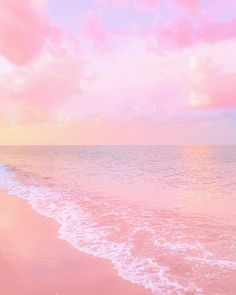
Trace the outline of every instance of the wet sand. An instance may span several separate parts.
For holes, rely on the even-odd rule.
[[[25,202],[19,198],[6,196],[6,194],[0,193],[0,294],[3,295],[109,295],[127,294],[132,295],[150,295],[150,291],[124,280],[117,275],[110,262],[82,253],[74,248],[67,242],[57,238],[58,224],[52,220],[41,215],[35,211]]]

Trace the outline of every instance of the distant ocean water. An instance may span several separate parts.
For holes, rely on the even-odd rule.
[[[202,294],[207,295],[236,295],[236,146],[100,146],[66,147],[57,147],[0,147],[0,189],[28,201],[36,211],[57,221],[60,225],[58,237],[64,239],[79,250],[111,261],[120,276],[125,279],[151,290],[153,294],[176,295]]]

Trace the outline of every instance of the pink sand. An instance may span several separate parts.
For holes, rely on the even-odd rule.
[[[76,295],[113,295],[127,294],[144,295],[150,294],[148,290],[121,279],[112,267],[111,263],[80,252],[64,241],[57,238],[57,233],[58,225],[53,221],[42,216],[36,212],[26,203],[19,199],[1,194],[0,197],[0,294],[7,295]]]

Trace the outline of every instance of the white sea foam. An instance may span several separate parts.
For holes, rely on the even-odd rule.
[[[60,238],[66,240],[74,247],[86,253],[111,261],[121,277],[132,282],[151,290],[153,294],[173,295],[194,294],[204,294],[204,290],[195,283],[188,280],[179,280],[171,272],[170,266],[158,261],[157,257],[150,252],[141,253],[136,253],[136,249],[137,235],[143,232],[150,235],[152,243],[151,246],[153,250],[158,252],[166,250],[176,253],[184,252],[184,255],[190,251],[193,256],[184,256],[183,260],[188,261],[195,260],[199,262],[226,268],[236,268],[235,262],[214,258],[213,253],[209,252],[199,243],[192,244],[182,241],[168,241],[168,235],[173,225],[173,221],[168,219],[167,224],[163,223],[157,228],[151,226],[148,221],[141,221],[132,217],[132,210],[126,208],[120,209],[116,206],[112,208],[104,201],[101,202],[104,209],[103,214],[96,219],[96,211],[92,210],[91,200],[87,200],[89,205],[87,207],[82,205],[86,201],[86,197],[81,197],[81,205],[67,198],[60,193],[45,187],[33,185],[27,185],[17,179],[15,173],[9,168],[0,164],[0,189],[6,191],[11,195],[20,197],[28,201],[35,210],[44,215],[57,221],[60,225],[58,234]],[[121,225],[111,224],[102,224],[101,219],[106,217],[110,214],[114,219],[125,220],[129,219],[129,225],[133,226],[131,232],[122,238],[119,233],[122,230]],[[116,231],[119,238],[114,238]]]

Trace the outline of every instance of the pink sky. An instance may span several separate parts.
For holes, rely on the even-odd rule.
[[[47,0],[0,0],[0,144],[191,144],[195,143],[218,144],[236,144],[236,44],[236,2],[232,0],[201,1],[197,0],[102,0],[77,1]]]

